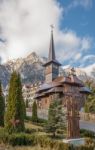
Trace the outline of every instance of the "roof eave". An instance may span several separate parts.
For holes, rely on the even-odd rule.
[[[54,63],[58,65],[59,66],[63,65],[57,61],[53,60],[52,60],[50,61],[49,61],[42,65],[44,67],[50,64],[50,63]]]

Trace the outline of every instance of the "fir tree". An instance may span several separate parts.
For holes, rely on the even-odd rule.
[[[86,113],[95,113],[95,81],[91,79],[87,80],[85,84],[86,84],[86,85],[91,91],[91,92],[87,97],[86,102],[84,108]]]
[[[0,81],[0,126],[3,127],[4,125],[4,120],[5,106],[5,102],[2,90],[1,83]]]
[[[11,76],[9,90],[8,99],[7,110],[5,116],[5,128],[7,131],[7,132],[11,133],[16,132],[20,132],[24,131],[25,127],[24,126],[25,110],[25,106],[22,94],[22,87],[21,82],[20,75],[15,72],[13,72]]]
[[[35,100],[32,106],[32,121],[34,122],[38,122],[37,109],[37,105]]]
[[[56,130],[59,129],[66,129],[66,119],[64,111],[62,107],[61,101],[59,100],[54,100],[50,105],[48,113],[48,123],[45,128],[46,130],[47,131],[52,133],[53,135],[54,138],[56,134]]]

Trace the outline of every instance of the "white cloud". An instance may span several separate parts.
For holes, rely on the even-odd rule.
[[[59,45],[60,54],[58,51],[58,55],[61,60],[61,61],[68,60],[72,62],[70,63],[72,63],[81,58],[83,53],[87,51],[91,48],[92,39],[87,37],[83,37],[83,38],[76,36],[78,35],[74,32],[69,30],[65,30],[67,31],[60,32],[59,36],[57,36],[57,41]]]
[[[54,33],[56,46],[57,54],[60,58],[60,60],[73,59],[80,58],[79,53],[83,51],[84,50],[88,50],[91,46],[91,42],[90,38],[86,37],[81,38],[74,32],[70,30],[61,31],[59,27],[64,11],[56,0],[26,0],[4,0],[0,1],[0,27],[1,31],[0,33],[6,41],[5,46],[3,42],[3,47],[1,44],[0,51],[1,53],[2,51],[2,56],[4,60],[14,58],[26,56],[30,52],[34,51],[41,55],[46,56],[48,52],[49,43],[50,37],[50,27],[49,29],[50,24],[54,24],[55,28]]]
[[[82,41],[82,45],[81,49],[83,50],[87,50],[91,48],[92,39],[88,37],[85,38],[85,36]]]
[[[92,7],[92,1],[94,0],[74,0],[74,5],[77,6],[79,5],[87,9]]]
[[[49,36],[50,30],[49,26],[53,23],[55,26],[55,31],[57,30],[60,22],[62,10],[61,8],[57,2],[53,0],[46,0],[48,1],[42,0],[18,0],[12,1],[14,0],[3,0],[0,5],[0,25],[2,29],[3,35],[7,40],[8,44],[7,45],[8,57],[11,58],[21,56],[23,56],[30,52],[35,50],[36,51],[42,54],[43,53],[47,53],[45,52],[48,48]]]
[[[95,55],[87,55],[83,57],[82,62],[84,63],[89,61],[90,62],[94,62],[95,60]]]
[[[75,57],[75,60],[79,60],[82,56],[82,54],[81,53],[77,53]]]
[[[61,67],[64,69],[67,69],[72,67],[70,65],[66,65]]]
[[[67,13],[72,9],[77,7],[80,6],[87,10],[91,8],[92,8],[93,4],[93,0],[72,0],[70,4],[65,8],[65,12]]]
[[[87,74],[91,76],[92,74],[93,69],[95,69],[95,63],[93,64],[86,66],[88,67],[82,68]]]

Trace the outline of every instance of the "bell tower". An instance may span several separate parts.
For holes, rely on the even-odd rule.
[[[61,64],[56,60],[55,51],[54,45],[53,32],[53,26],[51,26],[51,34],[50,45],[49,50],[48,61],[43,65],[45,68],[45,82],[47,83],[51,82],[56,78],[58,77],[59,73],[59,66],[61,66]]]

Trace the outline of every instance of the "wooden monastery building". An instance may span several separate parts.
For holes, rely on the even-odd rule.
[[[54,42],[53,35],[53,29],[51,32],[51,36],[49,52],[48,61],[43,65],[45,69],[45,81],[36,92],[35,98],[37,101],[37,105],[39,109],[48,109],[51,102],[55,100],[56,99],[60,99],[62,100],[62,104],[67,108],[68,129],[68,138],[75,138],[79,137],[79,111],[82,106],[83,106],[86,99],[86,95],[90,93],[90,91],[84,84],[76,75],[74,68],[72,68],[70,74],[66,76],[59,76],[59,68],[61,65],[57,60],[55,54]]]

